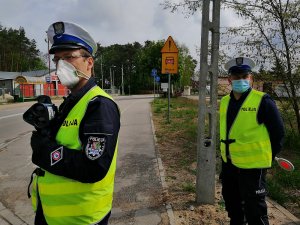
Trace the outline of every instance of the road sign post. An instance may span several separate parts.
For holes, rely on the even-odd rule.
[[[153,77],[154,90],[154,99],[155,97],[155,77]]]
[[[162,74],[177,74],[178,72],[178,49],[172,37],[170,35],[161,50],[162,56]]]
[[[170,123],[170,96],[171,82],[171,76],[172,75],[168,74],[168,109],[167,122]]]
[[[170,35],[161,50],[162,56],[162,69],[161,73],[164,74],[168,74],[168,110],[167,121],[169,124],[170,120],[170,99],[171,79],[171,74],[177,74],[178,72],[178,49],[172,37]]]
[[[151,76],[153,76],[154,92],[154,99],[155,97],[155,83],[157,74],[157,70],[155,68],[154,69],[153,68],[151,72]]]

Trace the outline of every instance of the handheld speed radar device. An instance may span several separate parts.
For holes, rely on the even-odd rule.
[[[55,116],[57,112],[57,108],[52,102],[49,96],[43,95],[37,97],[37,99],[38,103],[33,104],[23,115],[23,120],[28,123],[32,125],[38,130],[42,130],[49,127],[50,126],[50,122]]]

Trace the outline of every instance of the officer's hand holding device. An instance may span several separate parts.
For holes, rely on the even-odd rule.
[[[34,126],[36,130],[32,132],[31,141],[31,146],[33,151],[32,156],[32,162],[37,165],[43,168],[46,168],[54,164],[62,159],[63,147],[58,145],[53,137],[51,126],[51,122],[55,117],[57,113],[57,108],[51,101],[50,96],[42,95],[37,98],[38,103],[33,104],[23,115],[24,121]]]
[[[52,102],[49,96],[43,95],[37,97],[38,102],[32,105],[23,115],[23,117],[24,121],[34,126],[37,131],[44,135],[49,135],[51,130],[51,125],[50,127],[51,122],[55,117],[57,113],[57,108]]]

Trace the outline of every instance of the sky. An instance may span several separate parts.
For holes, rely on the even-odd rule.
[[[132,43],[136,41],[142,44],[147,40],[155,41],[164,39],[166,40],[171,35],[177,44],[185,44],[189,49],[192,56],[199,62],[200,56],[197,55],[195,47],[200,46],[201,34],[201,13],[199,12],[187,18],[181,11],[173,13],[168,10],[164,10],[162,4],[164,0],[61,0],[0,0],[1,5],[0,10],[0,24],[5,27],[17,29],[22,26],[25,29],[26,35],[29,39],[34,39],[37,43],[37,48],[43,53],[47,53],[47,44],[45,41],[47,28],[54,22],[63,21],[74,22],[85,28],[91,34],[93,38],[103,46],[108,46],[114,44],[123,44]],[[222,10],[221,15],[221,26],[232,26],[240,23],[238,18],[232,12]],[[181,0],[170,0],[174,2]]]

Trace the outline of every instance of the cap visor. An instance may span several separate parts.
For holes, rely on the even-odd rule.
[[[49,49],[49,54],[53,54],[57,51],[62,50],[66,50],[71,49],[69,50],[74,49],[79,49],[83,48],[82,46],[72,45],[68,45],[66,44],[64,45],[65,44],[61,45],[52,46],[50,50]]]

